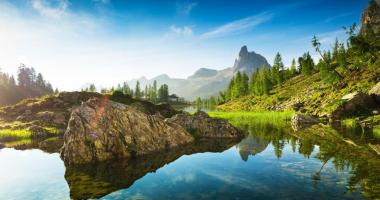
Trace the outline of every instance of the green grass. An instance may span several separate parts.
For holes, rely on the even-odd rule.
[[[0,129],[0,139],[13,139],[17,140],[26,139],[30,139],[32,135],[31,131],[26,128],[19,128],[15,129],[11,128],[7,129]],[[43,127],[47,133],[49,133],[52,135],[57,135],[58,133],[58,132],[57,128],[53,127]]]
[[[376,126],[374,127],[373,128],[373,135],[375,138],[379,138],[380,140],[380,126]]]
[[[359,126],[360,126],[359,121],[357,118],[347,118],[349,119],[345,119],[341,121],[341,125],[342,125],[348,128],[355,128]]]
[[[29,130],[25,129],[18,129],[14,130],[10,129],[3,129],[1,130],[0,131],[0,139],[6,138],[23,139],[27,139],[31,137],[31,132]]]
[[[289,111],[280,112],[268,111],[264,111],[260,112],[208,112],[208,114],[212,117],[221,118],[229,120],[232,124],[236,125],[245,124],[274,124],[278,125],[286,123],[290,120],[294,113],[295,112]]]

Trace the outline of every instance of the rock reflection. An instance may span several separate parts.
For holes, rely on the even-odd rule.
[[[137,180],[143,177],[148,173],[153,172],[167,164],[177,159],[183,155],[205,152],[221,152],[231,147],[240,141],[236,140],[217,140],[214,139],[210,140],[201,140],[180,148],[170,150],[132,159],[126,160],[111,161],[109,162],[96,164],[76,166],[66,166],[65,178],[70,188],[70,197],[73,199],[88,199],[99,198],[118,190],[128,188]]]

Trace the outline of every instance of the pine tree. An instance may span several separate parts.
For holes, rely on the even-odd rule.
[[[90,84],[89,89],[88,87],[88,92],[96,92],[96,88],[94,84]]]
[[[135,99],[136,98],[138,99],[142,97],[140,86],[140,82],[138,81],[137,80],[134,92]]]
[[[158,99],[162,102],[168,102],[169,92],[169,90],[168,85],[164,84],[162,85],[161,85],[158,91]]]
[[[276,85],[281,84],[284,80],[284,65],[282,61],[282,59],[280,53],[277,53],[275,57],[273,66],[271,67],[272,71],[272,82]]]
[[[307,52],[301,57],[299,59],[300,70],[303,75],[311,75],[313,71],[314,67],[314,62],[309,53],[310,52]]]
[[[290,67],[290,73],[291,77],[294,77],[297,73],[296,62],[294,58],[293,57],[292,63]]]

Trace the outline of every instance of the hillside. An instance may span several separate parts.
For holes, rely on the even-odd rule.
[[[243,78],[237,76],[232,79],[229,87],[221,101],[222,105],[217,106],[222,110],[229,111],[284,110],[293,110],[322,117],[331,117],[335,119],[346,117],[377,114],[380,108],[378,99],[379,91],[380,72],[379,66],[380,62],[380,25],[380,7],[375,1],[371,1],[362,13],[360,29],[355,24],[345,29],[348,35],[347,41],[341,42],[337,40],[331,49],[321,51],[321,44],[317,37],[313,37],[311,44],[320,56],[320,61],[313,60],[308,52],[298,59],[298,67],[294,59],[290,69],[284,69],[279,53],[275,59],[275,64],[268,69],[262,68],[258,73],[251,76],[249,82]]]
[[[322,81],[318,72],[310,76],[299,75],[286,81],[280,85],[273,88],[268,95],[260,96],[254,96],[252,95],[233,100],[218,106],[219,109],[226,111],[242,111],[280,110],[279,111],[291,109],[319,116],[328,116],[339,104],[343,96],[352,92],[359,90],[367,93],[376,83],[380,81],[380,68],[376,68],[372,70],[364,70],[351,74],[351,76],[346,76],[344,80],[347,84],[341,88],[337,88]]]

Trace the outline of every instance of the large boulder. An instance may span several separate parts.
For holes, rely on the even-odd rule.
[[[199,111],[193,115],[186,113],[178,114],[172,117],[173,118],[166,119],[167,122],[179,124],[196,137],[209,138],[238,138],[243,136],[242,132],[238,129],[231,125],[228,121],[224,119],[214,118],[209,117],[208,114],[202,111]]]
[[[377,104],[380,104],[380,82],[378,83],[369,91],[369,95],[371,95],[373,97]]]
[[[299,130],[310,126],[316,124],[317,124],[321,121],[318,118],[307,115],[299,114],[295,114],[291,119],[292,128],[295,130]]]
[[[371,114],[374,108],[375,110],[378,106],[374,100],[371,96],[360,91],[357,91],[346,95],[341,98],[341,104],[333,111],[331,115],[333,119],[340,119],[346,117],[365,115]]]
[[[180,126],[174,123],[168,123],[158,116],[146,114],[130,106],[111,101],[107,98],[94,98],[84,103],[72,112],[64,138],[64,144],[60,155],[67,165],[72,165],[99,162],[113,159],[128,158],[144,155],[161,150],[172,148],[180,145],[192,142],[194,138]]]

